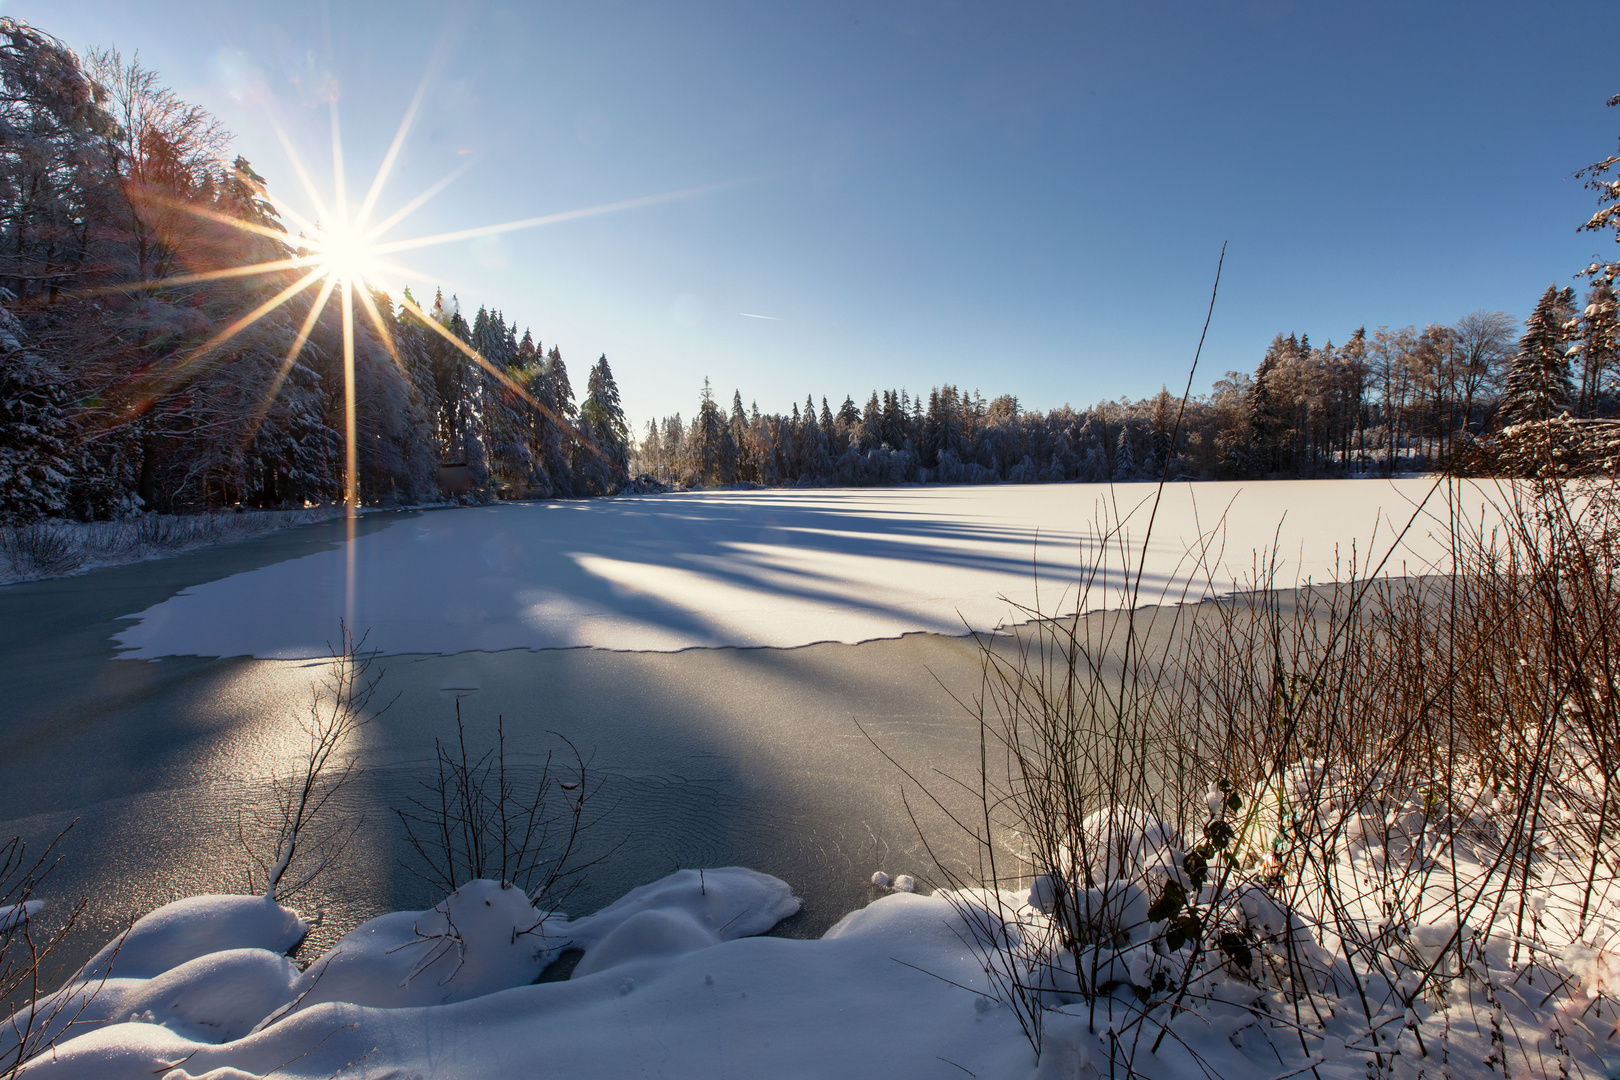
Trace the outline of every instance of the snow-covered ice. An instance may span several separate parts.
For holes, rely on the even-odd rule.
[[[196,586],[130,617],[137,621],[115,637],[130,659],[182,655],[306,658],[328,655],[340,618],[369,635],[367,646],[391,654],[579,647],[661,651],[720,646],[794,647],[820,641],[855,642],[921,631],[955,634],[993,626],[1010,614],[1005,600],[1034,605],[1037,585],[1046,611],[1101,556],[1091,540],[1096,521],[1124,519],[1136,546],[1146,531],[1153,484],[896,488],[701,493],[477,508],[417,515],[340,547]],[[1242,587],[1251,580],[1256,551],[1276,549],[1281,581],[1329,579],[1351,556],[1383,555],[1434,482],[1407,479],[1187,484],[1167,486],[1147,552],[1140,602],[1153,603],[1192,579],[1192,598]],[[1407,534],[1388,571],[1419,572],[1445,557],[1425,520]],[[1190,554],[1219,523],[1222,527],[1206,574]],[[1119,603],[1116,578],[1086,600],[1090,608]],[[1480,493],[1465,492],[1478,513]]]

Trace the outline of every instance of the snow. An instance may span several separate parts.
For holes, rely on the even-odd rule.
[[[299,1008],[249,1036],[227,1041],[198,1038],[195,1026],[165,1013],[85,1026],[24,1073],[29,1077],[122,1078],[229,1076],[325,1077],[333,1075],[504,1077],[541,1069],[549,1075],[707,1077],[942,1076],[942,1057],[980,1076],[1028,1076],[1036,1058],[1007,1009],[976,1007],[974,996],[942,980],[971,983],[984,977],[960,943],[960,918],[939,898],[894,893],[846,919],[821,942],[747,937],[670,951],[671,938],[635,931],[639,950],[625,934],[634,926],[682,925],[681,935],[718,933],[705,920],[737,903],[776,905],[754,911],[753,928],[774,910],[786,910],[786,886],[743,870],[706,870],[700,892],[686,887],[697,871],[683,871],[626,903],[585,959],[618,941],[620,950],[610,966],[558,982],[519,985],[451,1004],[386,1008],[329,1003]],[[186,992],[174,971],[169,990]]]
[[[920,631],[953,634],[992,627],[1009,616],[1009,601],[1053,607],[1099,556],[1091,536],[1098,521],[1122,519],[1134,546],[1145,535],[1154,485],[1053,485],[694,493],[475,508],[419,514],[333,549],[198,585],[130,617],[135,623],[114,636],[128,658],[182,655],[308,658],[328,655],[340,619],[369,634],[367,646],[389,655],[578,647],[666,651],[695,647],[792,647],[823,641],[856,642]],[[1275,549],[1282,581],[1331,579],[1355,553],[1383,555],[1435,483],[1405,479],[1183,484],[1167,487],[1147,553],[1141,602],[1153,603],[1192,582],[1191,598],[1230,591],[1252,581],[1255,552]],[[1446,556],[1421,520],[1385,569],[1395,573],[1427,569]],[[1124,601],[1116,578],[1087,597],[1087,607],[1116,606]],[[1198,567],[1199,538],[1222,526],[1206,572]],[[1482,494],[1464,491],[1477,516]],[[1443,493],[1431,508],[1443,516]]]
[[[1043,875],[1029,891],[888,892],[811,941],[756,937],[799,907],[786,882],[740,868],[679,870],[582,919],[536,910],[520,890],[496,881],[474,880],[428,911],[393,913],[358,927],[301,972],[276,949],[303,926],[295,914],[260,897],[197,897],[153,912],[99,956],[40,1012],[78,1018],[21,1075],[78,1080],[312,1078],[352,1075],[492,1078],[523,1074],[697,1078],[872,1076],[1100,1077],[1128,1046],[1134,1075],[1156,1080],[1313,1074],[1323,1080],[1443,1075],[1461,1079],[1493,1075],[1504,1027],[1521,1057],[1556,1065],[1561,1076],[1597,1076],[1611,1017],[1573,1007],[1614,985],[1613,944],[1576,936],[1532,961],[1509,960],[1501,931],[1440,996],[1403,1009],[1393,996],[1414,971],[1455,947],[1461,923],[1445,920],[1442,888],[1410,933],[1411,957],[1390,970],[1351,966],[1243,875],[1192,886],[1222,926],[1240,926],[1258,956],[1253,964],[1168,943],[1139,881],[1183,862],[1173,831],[1139,815],[1105,814],[1094,823],[1122,877],[1085,890],[1065,873]],[[1480,869],[1464,835],[1480,835],[1477,820],[1458,830],[1455,853],[1436,847],[1434,865],[1465,876]],[[1543,934],[1568,915],[1579,898],[1558,887],[1534,899]],[[1038,1057],[1005,976],[1010,973],[1041,1003]],[[584,951],[568,980],[535,981],[566,948]],[[1312,983],[1311,1022],[1300,1025],[1288,1004],[1302,981]],[[1372,851],[1344,851],[1342,873],[1365,877]],[[1371,893],[1359,918],[1382,927],[1389,910]],[[1184,1009],[1171,1004],[1176,982],[1190,977]],[[1170,1036],[1161,1048],[1147,1048],[1162,1024]],[[1053,935],[1060,921],[1069,922],[1068,946]],[[1060,892],[1078,901],[1051,911]],[[1521,978],[1535,993],[1507,992]]]

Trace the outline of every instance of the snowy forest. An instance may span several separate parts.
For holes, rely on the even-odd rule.
[[[1615,348],[1616,302],[1610,282],[1598,279],[1577,311],[1574,289],[1550,286],[1523,327],[1505,312],[1477,311],[1448,326],[1358,329],[1341,345],[1313,346],[1304,334],[1276,335],[1254,373],[1227,372],[1210,394],[1186,400],[1164,388],[1150,399],[1102,402],[1085,409],[1024,410],[1012,395],[989,400],[951,385],[932,388],[926,400],[903,389],[873,392],[863,408],[848,396],[836,409],[812,396],[788,414],[763,415],[734,392],[729,412],[705,384],[694,418],[686,424],[678,414],[649,424],[631,465],[669,485],[699,486],[737,482],[776,485],[1113,481],[1374,475],[1438,468],[1461,473],[1534,470],[1537,456],[1512,437],[1528,422],[1560,422],[1560,468],[1607,468],[1611,416],[1620,410]]]
[[[169,513],[235,506],[304,506],[342,498],[344,407],[341,325],[334,303],[304,332],[313,301],[306,293],[254,319],[298,272],[234,276],[231,268],[288,260],[298,249],[266,197],[265,182],[242,157],[224,161],[230,137],[210,114],[164,88],[157,74],[111,50],[79,57],[60,42],[14,19],[0,20],[0,516],[21,522],[47,516],[99,520],[146,509]],[[359,495],[365,503],[406,503],[439,498],[439,466],[464,463],[476,488],[494,495],[549,497],[607,493],[624,482],[628,434],[607,358],[590,367],[584,399],[577,401],[561,352],[484,307],[469,319],[454,298],[436,297],[423,311],[509,376],[499,380],[385,294],[369,297],[393,349],[368,318],[354,320]],[[512,390],[513,384],[546,408],[536,409]],[[257,233],[231,225],[230,220],[266,227]],[[222,344],[219,331],[248,323]]]
[[[369,505],[413,504],[445,498],[444,466],[461,466],[462,499],[553,498],[669,486],[1035,482],[1357,475],[1423,470],[1536,472],[1544,459],[1564,471],[1609,467],[1612,415],[1618,408],[1614,275],[1598,265],[1583,304],[1571,288],[1549,287],[1523,325],[1506,313],[1480,310],[1451,325],[1353,331],[1340,346],[1279,333],[1251,373],[1228,372],[1207,395],[1186,399],[1164,388],[1154,397],[1040,411],[947,384],[928,391],[874,390],[866,400],[811,395],[788,413],[763,414],[734,390],[729,406],[705,383],[691,420],[670,414],[633,440],[607,357],[595,361],[578,400],[558,344],[546,345],[501,312],[481,307],[469,320],[457,298],[362,296],[373,319],[355,319],[357,498]],[[156,73],[110,49],[80,57],[59,41],[14,19],[0,21],[0,523],[333,503],[344,496],[342,322],[331,307],[315,316],[308,293],[278,304],[296,269],[246,276],[237,267],[296,262],[300,241],[282,225],[261,176],[240,155],[227,162],[230,136],[210,114],[167,90]],[[1609,160],[1586,171],[1605,208],[1587,226],[1606,231],[1615,200]],[[1531,429],[1546,453],[1524,449]]]

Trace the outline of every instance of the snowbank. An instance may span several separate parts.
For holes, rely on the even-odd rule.
[[[1175,831],[1139,815],[1105,815],[1087,823],[1119,857],[1069,861],[1022,892],[971,889],[928,896],[896,889],[844,917],[818,941],[757,937],[799,906],[785,882],[744,869],[680,870],[583,919],[537,911],[516,887],[475,880],[429,911],[393,913],[359,926],[301,972],[279,951],[303,929],[295,914],[259,897],[201,897],[166,906],[139,922],[40,1010],[77,1021],[49,1029],[57,1043],[22,1070],[30,1080],[230,1080],[345,1076],[499,1078],[516,1075],[704,1077],[990,1077],[1041,1080],[1126,1074],[1159,1080],[1309,1076],[1325,1080],[1441,1076],[1462,1080],[1508,1074],[1602,1076],[1605,1036],[1613,1030],[1614,941],[1578,930],[1560,953],[1552,932],[1574,899],[1557,889],[1541,899],[1534,957],[1510,957],[1510,936],[1478,932],[1498,916],[1477,912],[1473,935],[1438,908],[1467,889],[1461,880],[1439,890],[1417,925],[1399,930],[1380,962],[1364,963],[1373,938],[1347,949],[1241,872],[1188,880]],[[1178,881],[1212,919],[1205,948],[1177,939],[1175,913],[1150,909],[1142,883]],[[1364,875],[1388,844],[1343,852],[1344,885]],[[1420,994],[1412,978],[1453,951],[1463,965]],[[1387,908],[1370,892],[1357,919],[1379,937],[1391,930]],[[535,981],[568,948],[584,952],[568,980]],[[1446,874],[1471,873],[1469,852],[1434,851]],[[1115,876],[1089,890],[1078,887],[1081,866]],[[1476,823],[1447,836],[1480,835]]]
[[[325,656],[340,619],[369,632],[368,647],[392,654],[579,647],[671,651],[692,647],[793,647],[821,641],[856,642],[919,631],[960,634],[966,624],[987,629],[1009,615],[1005,600],[1055,607],[1058,595],[1100,560],[1088,522],[1124,518],[1137,547],[1106,560],[1113,567],[1136,561],[1154,487],[1146,484],[1014,486],[695,493],[592,501],[499,506],[420,514],[353,541],[350,550],[330,550],[197,586],[130,617],[137,622],[115,636],[129,658],[183,655],[307,658]],[[1423,479],[1182,484],[1167,488],[1147,554],[1141,603],[1153,603],[1190,581],[1192,598],[1231,591],[1251,581],[1255,551],[1274,548],[1280,555],[1279,580],[1291,583],[1296,573],[1327,581],[1356,552],[1382,554],[1434,484]],[[1426,570],[1446,554],[1424,521],[1387,568],[1394,573]],[[1207,568],[1198,567],[1198,539],[1224,521],[1224,532]],[[1109,579],[1092,592],[1087,606],[1118,605],[1120,582]],[[1482,494],[1465,490],[1477,511]]]
[[[263,1076],[290,1078],[347,1075],[504,1077],[543,1070],[554,1075],[698,1077],[940,1076],[964,1068],[979,1076],[1030,1076],[1036,1059],[1011,1012],[955,985],[983,983],[983,973],[962,944],[962,921],[943,899],[897,892],[850,916],[821,942],[753,937],[798,907],[787,886],[776,879],[736,868],[680,872],[639,890],[591,917],[546,919],[544,935],[524,937],[512,919],[520,892],[493,882],[472,882],[434,912],[401,913],[359,927],[291,982],[280,956],[249,946],[225,950],[143,977],[119,977],[119,959],[83,1023],[25,1072],[26,1077],[89,1080]],[[162,926],[176,957],[190,956],[189,923],[165,908],[137,924],[136,935],[153,942],[149,921]],[[586,951],[570,980],[534,984],[540,966],[565,945]],[[459,926],[460,943],[447,950],[430,942],[446,914]],[[358,1004],[314,998],[340,981]],[[463,947],[470,976],[444,962]],[[186,902],[200,909],[239,898],[204,898]],[[149,947],[140,966],[146,972],[161,951]],[[259,940],[244,926],[240,942]],[[342,973],[342,956],[357,956]]]

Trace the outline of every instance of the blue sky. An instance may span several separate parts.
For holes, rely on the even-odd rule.
[[[700,186],[714,189],[672,202],[410,253],[413,292],[456,291],[465,305],[490,304],[564,350],[577,383],[598,353],[609,355],[633,422],[693,408],[705,375],[727,402],[734,387],[769,412],[805,399],[952,382],[1044,409],[1183,385],[1223,240],[1231,246],[1195,392],[1231,368],[1251,370],[1278,330],[1341,341],[1358,326],[1445,323],[1481,306],[1523,316],[1549,282],[1563,283],[1612,241],[1576,231],[1595,204],[1571,172],[1616,149],[1620,111],[1603,105],[1620,87],[1611,1],[1554,3],[894,3],[363,3],[21,0],[0,7],[82,50],[112,44],[158,70],[179,93],[218,114],[279,197],[307,206],[266,116],[274,112],[318,177],[331,177],[326,97],[338,94],[350,188],[367,184],[423,75],[425,103],[381,203],[386,211],[462,165],[466,174],[397,231],[401,237],[476,226]]]

